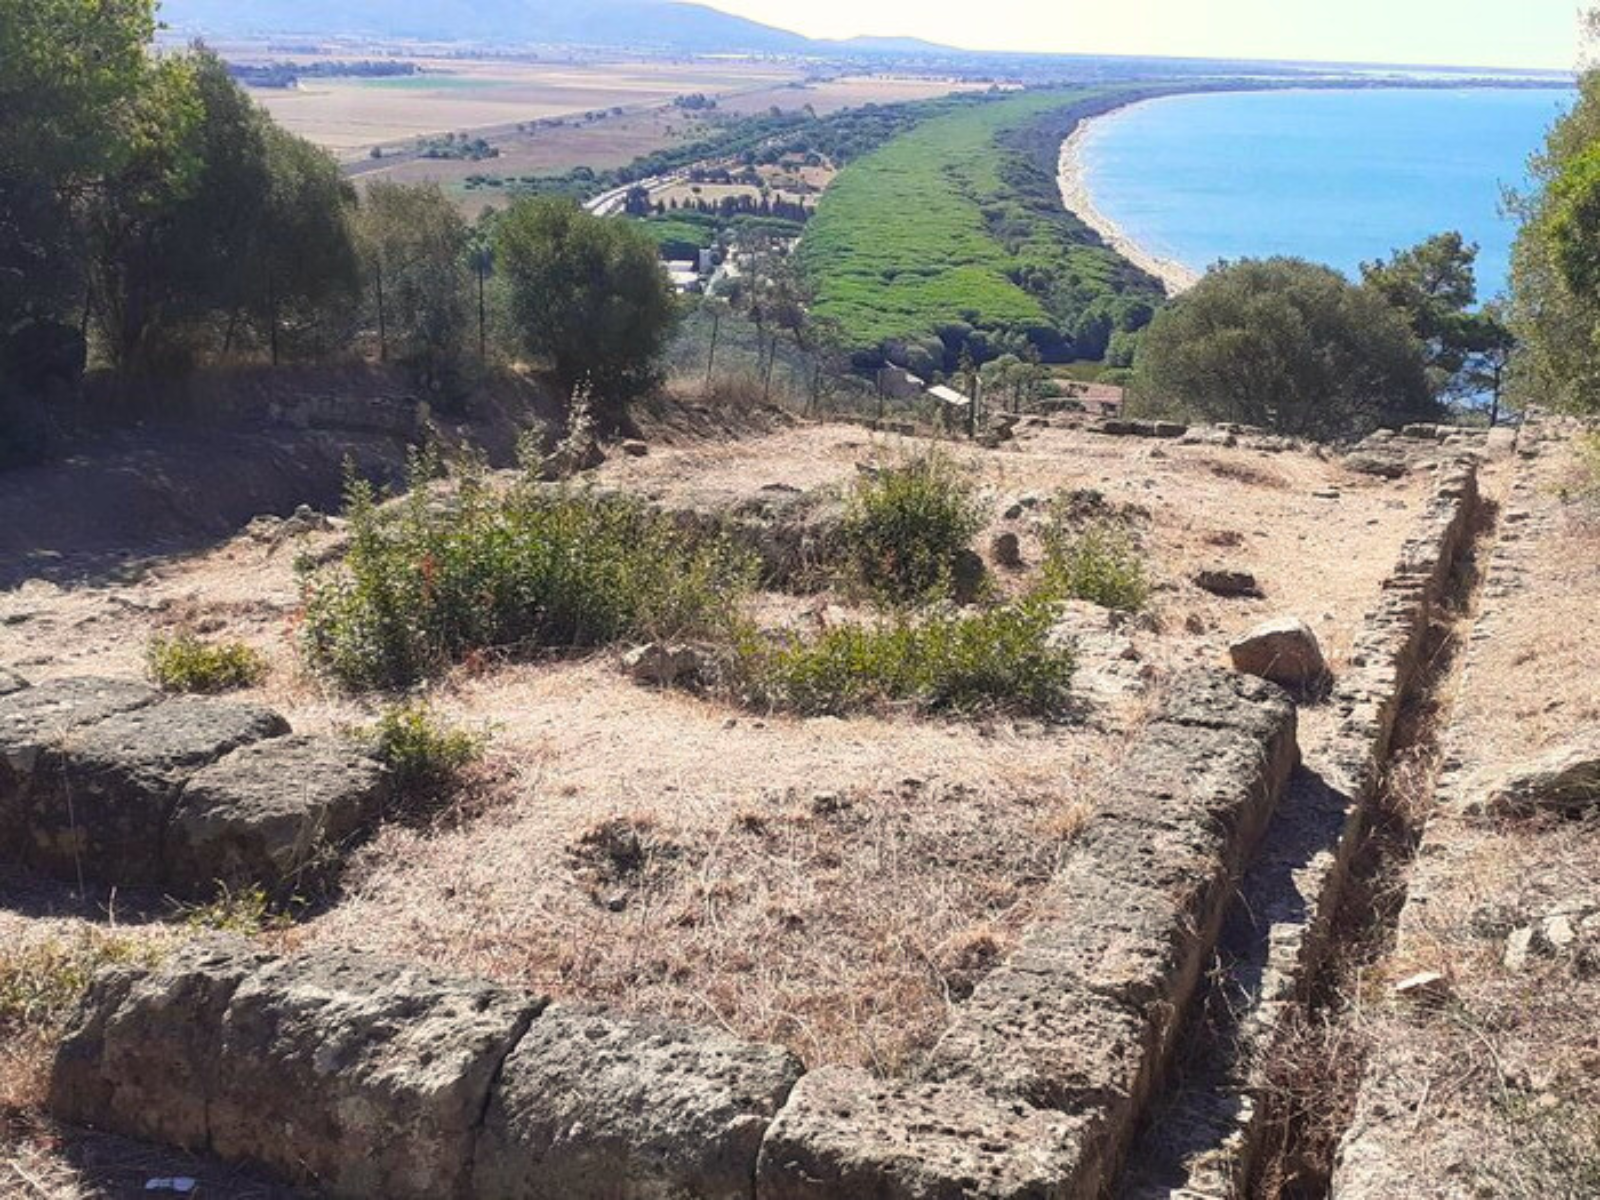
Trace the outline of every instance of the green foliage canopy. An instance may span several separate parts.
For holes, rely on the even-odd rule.
[[[570,201],[552,196],[520,201],[502,216],[496,227],[496,261],[512,326],[527,352],[548,360],[565,392],[588,389],[599,417],[612,424],[620,423],[626,403],[655,385],[659,360],[677,317],[677,308],[653,243],[629,222],[592,217]]]
[[[1212,270],[1198,285],[1162,310],[1144,334],[1136,365],[1135,390],[1142,404],[1206,420],[1244,422],[1268,427],[1285,434],[1323,439],[1359,436],[1379,426],[1423,419],[1436,413],[1419,345],[1402,317],[1373,291],[1353,285],[1332,269],[1290,258],[1242,261]]]

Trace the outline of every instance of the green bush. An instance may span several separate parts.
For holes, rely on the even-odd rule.
[[[1102,521],[1074,533],[1061,520],[1054,520],[1046,532],[1046,546],[1041,593],[1055,599],[1080,599],[1111,609],[1138,611],[1148,602],[1150,582],[1142,554],[1129,532],[1114,523]]]
[[[950,595],[958,558],[982,526],[982,513],[974,498],[972,485],[946,456],[931,451],[899,467],[889,468],[859,482],[850,499],[840,535],[844,551],[861,582],[886,600],[903,603],[924,601]]]
[[[190,693],[213,693],[253,686],[265,678],[269,665],[261,653],[241,642],[206,642],[190,633],[180,633],[169,637],[158,635],[152,638],[147,648],[147,668],[152,679],[165,690]]]
[[[541,486],[528,476],[504,493],[494,493],[477,470],[466,471],[449,497],[420,484],[432,473],[429,463],[417,462],[411,494],[392,511],[379,509],[371,487],[357,480],[346,489],[352,543],[343,563],[304,575],[303,649],[311,665],[353,689],[407,686],[471,654],[592,646],[617,640],[710,635],[727,626],[754,576],[750,561],[721,541],[697,540],[638,501]]]
[[[972,614],[940,615],[917,621],[905,615],[882,627],[840,626],[809,642],[795,637],[772,646],[747,637],[739,652],[752,699],[806,715],[835,715],[886,704],[908,703],[925,712],[1007,711],[1042,716],[1060,715],[1068,707],[1074,663],[1071,648],[1050,643],[1051,616],[1048,604],[1032,600]]]
[[[389,768],[394,788],[402,797],[441,790],[458,783],[463,773],[482,757],[487,741],[487,736],[444,725],[422,702],[407,702],[388,708],[365,735],[374,756]]]

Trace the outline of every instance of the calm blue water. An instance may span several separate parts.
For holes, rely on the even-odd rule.
[[[1503,186],[1523,184],[1528,155],[1540,147],[1547,127],[1575,99],[1576,92],[1561,90],[1393,90],[1241,93],[1173,97],[1124,109],[1092,125],[1082,154],[1095,206],[1147,250],[1201,271],[1219,259],[1289,254],[1329,264],[1354,276],[1359,264],[1452,228],[1480,244],[1479,297],[1487,300],[1505,287],[1515,223],[1499,214]]]

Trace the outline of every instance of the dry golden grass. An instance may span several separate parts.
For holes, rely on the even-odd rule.
[[[669,1012],[792,1044],[809,1062],[856,1062],[899,1071],[939,1034],[948,1008],[1015,939],[1063,847],[1075,836],[1141,711],[1136,698],[1083,727],[1047,729],[883,719],[765,720],[692,697],[642,690],[603,657],[459,673],[434,698],[445,719],[494,731],[489,785],[468,811],[449,814],[430,828],[389,827],[358,857],[344,902],[284,939],[291,944],[354,944],[635,1009]],[[1134,518],[1157,584],[1151,612],[1130,631],[1140,654],[1158,670],[1222,660],[1228,639],[1269,615],[1293,611],[1312,623],[1337,665],[1412,525],[1428,483],[1366,481],[1312,455],[1131,442],[1055,428],[1028,433],[1000,453],[952,443],[948,450],[971,470],[994,514],[980,548],[1001,528],[1021,534],[1027,569],[997,574],[1004,589],[1025,586],[1041,555],[1036,523],[1002,517],[1014,497],[1091,488]],[[0,624],[0,660],[37,679],[94,672],[137,676],[149,634],[179,628],[246,641],[273,665],[263,685],[239,694],[280,708],[300,731],[328,730],[370,719],[371,703],[339,695],[303,673],[296,655],[295,547],[238,538],[204,554],[164,564],[143,582],[30,596],[26,621]],[[780,429],[757,437],[680,438],[639,459],[616,455],[597,480],[671,503],[719,503],[769,485],[849,487],[862,465],[898,461],[926,444],[841,424]],[[1268,600],[1220,600],[1187,582],[1201,565],[1254,571]],[[760,597],[755,611],[775,623],[813,622],[822,598]],[[1343,489],[1336,502],[1311,495],[1332,485]],[[0,598],[0,616],[24,602]]]
[[[1384,1164],[1380,1188],[1403,1179],[1418,1198],[1472,1195],[1544,1199],[1600,1195],[1600,1026],[1600,942],[1592,930],[1567,947],[1538,946],[1519,970],[1504,961],[1509,935],[1560,914],[1600,913],[1600,814],[1505,821],[1472,816],[1470,806],[1484,782],[1594,723],[1598,711],[1593,677],[1600,660],[1586,630],[1600,583],[1600,542],[1586,513],[1555,486],[1571,464],[1557,445],[1521,466],[1534,488],[1502,509],[1499,535],[1507,541],[1474,608],[1479,633],[1468,668],[1455,676],[1442,749],[1459,769],[1403,882],[1407,899],[1393,950],[1350,981],[1343,1057],[1368,1060],[1357,1150]],[[1437,1005],[1399,999],[1394,983],[1423,971],[1443,975],[1447,995]],[[1500,467],[1490,477],[1496,491],[1506,488],[1508,472]],[[1505,517],[1531,507],[1531,519]]]
[[[430,74],[405,80],[307,79],[295,90],[263,89],[252,93],[283,126],[344,156],[359,157],[369,146],[399,142],[427,134],[499,129],[537,120],[622,108],[636,111],[666,105],[677,95],[696,92],[722,96],[779,86],[798,77],[791,67],[736,62],[671,62],[658,60],[525,63],[415,58]],[[473,165],[480,170],[500,168],[498,161]]]
[[[463,685],[450,704],[461,720],[494,719],[496,762],[507,775],[494,800],[474,821],[422,830],[389,828],[359,857],[344,903],[291,936],[295,944],[352,944],[502,978],[538,990],[721,1024],[746,1037],[786,1042],[811,1063],[848,1061],[897,1072],[943,1028],[947,1008],[1011,942],[1082,818],[1115,738],[1080,730],[971,729],[899,720],[806,721],[736,717],[708,701],[638,689],[598,661],[512,669]]]

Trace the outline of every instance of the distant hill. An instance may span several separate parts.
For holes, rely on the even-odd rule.
[[[355,35],[446,41],[492,41],[519,44],[542,43],[645,47],[698,52],[807,53],[824,46],[800,35],[700,5],[669,0],[432,0],[424,5],[397,0],[163,0],[162,19],[177,33],[239,36],[253,34]]]

